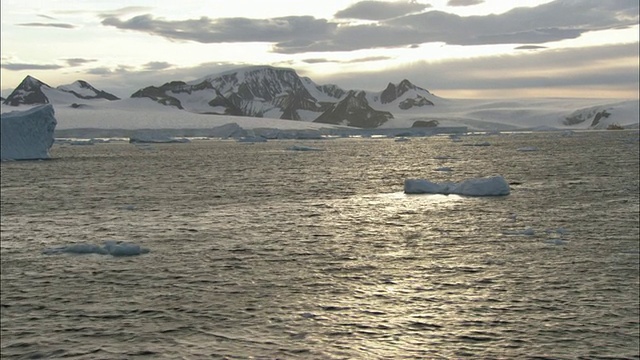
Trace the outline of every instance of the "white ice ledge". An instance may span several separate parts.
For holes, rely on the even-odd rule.
[[[424,179],[405,179],[404,184],[404,192],[408,194],[454,194],[468,196],[502,196],[510,194],[510,188],[508,182],[501,176],[493,176],[491,177],[469,179],[458,183],[452,182],[435,183]]]

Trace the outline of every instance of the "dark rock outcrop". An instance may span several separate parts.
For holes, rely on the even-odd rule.
[[[366,98],[366,93],[363,91],[350,91],[346,94],[345,98],[332,106],[316,119],[315,118],[314,122],[358,127],[363,128],[375,128],[383,124],[388,120],[394,118],[392,114],[388,112],[375,110],[369,104]]]
[[[6,105],[14,106],[25,105],[48,104],[49,100],[43,92],[42,87],[51,88],[50,86],[33,77],[28,75],[23,80],[3,102]]]

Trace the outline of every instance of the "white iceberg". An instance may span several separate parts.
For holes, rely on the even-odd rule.
[[[52,105],[46,104],[29,109],[25,111],[15,111],[2,114],[0,120],[1,127],[0,132],[1,137],[0,142],[0,157],[2,161],[9,160],[25,160],[50,159],[49,151],[54,142],[54,131],[57,124],[57,121],[54,115],[54,109]]]
[[[502,196],[510,194],[510,188],[508,182],[501,176],[494,176],[490,177],[469,179],[458,183],[450,182],[436,183],[423,179],[405,179],[404,184],[404,192],[408,194],[454,194],[468,196]]]
[[[59,247],[43,249],[43,254],[48,255],[65,253],[74,254],[94,254],[118,256],[134,256],[148,253],[151,251],[147,248],[144,248],[136,244],[127,242],[121,242],[113,240],[106,240],[103,247],[93,244],[80,243]]]

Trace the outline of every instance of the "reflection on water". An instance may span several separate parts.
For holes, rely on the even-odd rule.
[[[473,141],[492,143],[486,147],[467,147],[443,137],[396,142],[391,139],[342,139],[304,142],[324,152],[290,152],[290,140],[249,145],[226,141],[198,141],[187,144],[159,144],[149,151],[118,143],[78,147],[53,147],[53,162],[2,163],[2,319],[2,357],[93,358],[462,358],[558,358],[639,357],[638,142],[626,141],[638,133],[622,132],[585,133],[565,138],[556,133],[476,137]],[[511,196],[495,198],[472,198],[453,195],[405,195],[402,190],[404,178],[426,178],[434,182],[455,181],[501,173],[512,185]],[[125,258],[96,255],[43,255],[43,248],[80,242],[97,243],[110,239],[132,241],[152,250],[147,255]],[[566,228],[562,246],[547,241],[561,236],[544,230]],[[518,152],[523,146],[536,146],[538,152]],[[528,228],[534,230],[532,235],[510,235]],[[433,171],[447,165],[455,171]]]

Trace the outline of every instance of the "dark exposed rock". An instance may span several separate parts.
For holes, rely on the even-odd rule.
[[[158,102],[164,105],[174,106],[180,109],[184,109],[183,108],[179,100],[176,98],[167,94],[168,91],[171,91],[175,93],[183,91],[190,91],[183,88],[186,87],[186,83],[179,81],[175,81],[166,83],[159,87],[151,86],[142,89],[138,91],[131,95],[132,98],[141,98],[146,97]]]
[[[78,80],[72,85],[76,85],[82,89],[86,89],[95,94],[96,95],[84,95],[77,92],[71,89],[70,86],[60,86],[56,89],[67,92],[74,94],[77,97],[81,99],[104,99],[112,101],[120,99],[117,96],[101,90],[96,89],[87,82],[82,80]]]
[[[51,88],[50,86],[31,76],[26,76],[16,89],[8,96],[3,103],[6,105],[14,106],[23,105],[48,104],[49,100],[42,91],[42,87]]]
[[[412,128],[416,128],[420,127],[425,128],[437,127],[439,124],[440,123],[436,120],[418,120],[413,123]]]
[[[44,104],[51,103],[43,91],[43,89],[50,89],[47,91],[56,91],[62,93],[67,93],[72,95],[79,99],[90,100],[97,99],[118,100],[119,98],[114,95],[104,91],[98,90],[85,81],[80,80],[71,85],[61,86],[54,89],[48,85],[35,78],[27,75],[15,90],[2,103],[13,106],[24,105],[29,105]],[[78,88],[88,90],[88,91],[80,93],[74,90]],[[94,95],[89,95],[91,93]]]
[[[363,128],[374,128],[380,126],[393,117],[391,113],[383,111],[378,111],[370,107],[366,98],[366,93],[363,91],[349,91],[344,99],[335,104],[314,120],[314,122],[321,123],[335,124],[351,126]]]
[[[593,127],[597,126],[602,118],[607,118],[611,115],[606,110],[602,110],[602,111],[596,113],[592,122],[591,127]]]
[[[432,105],[433,107],[434,103],[427,99],[423,97],[418,95],[416,98],[409,98],[399,103],[399,105],[398,105],[400,109],[405,110],[409,109],[413,107],[419,107],[427,105]]]

